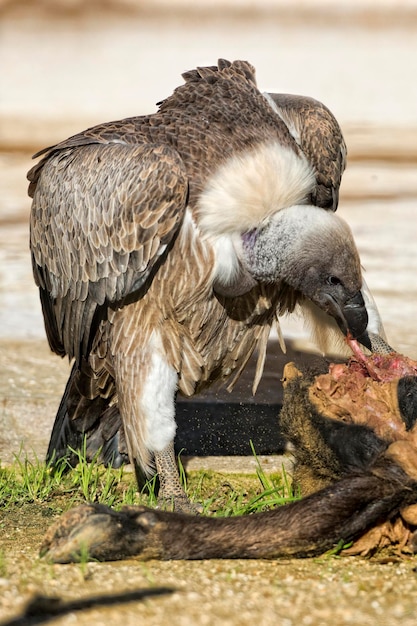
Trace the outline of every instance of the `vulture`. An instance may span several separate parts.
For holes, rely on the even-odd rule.
[[[34,155],[43,157],[28,173],[31,207],[30,244],[34,278],[39,290],[47,337],[51,350],[74,361],[72,369],[53,427],[47,457],[51,462],[69,454],[84,440],[90,457],[99,451],[101,461],[117,466],[129,459],[146,476],[158,473],[161,502],[171,501],[178,510],[192,509],[180,484],[174,454],[176,393],[192,396],[215,382],[234,384],[255,350],[257,354],[254,391],[261,377],[268,337],[282,315],[300,309],[310,316],[316,329],[333,327],[371,349],[373,337],[382,333],[379,316],[363,277],[358,253],[349,226],[335,214],[342,174],[345,168],[346,148],[339,125],[329,110],[316,100],[302,96],[262,93],[257,87],[254,68],[247,62],[219,60],[217,66],[202,67],[183,73],[184,83],[162,102],[155,113],[97,125]]]

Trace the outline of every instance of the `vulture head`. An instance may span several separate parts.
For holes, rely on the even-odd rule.
[[[370,347],[366,334],[368,323],[368,315],[362,292],[362,276],[359,256],[350,229],[346,223],[334,213],[309,205],[298,205],[283,209],[269,219],[267,223],[255,230],[242,235],[242,249],[244,269],[259,283],[285,283],[307,298],[335,320],[341,331],[346,335],[350,335]]]
[[[313,169],[305,157],[280,145],[259,146],[250,154],[239,155],[227,163],[209,183],[201,196],[199,206],[199,227],[213,242],[217,259],[214,280],[214,290],[221,295],[233,297],[243,295],[260,283],[282,285],[283,291],[290,287],[300,305],[314,306],[335,320],[343,334],[359,340],[365,347],[372,348],[367,334],[368,312],[363,293],[364,287],[359,256],[351,231],[347,223],[332,211],[308,203],[315,180]]]

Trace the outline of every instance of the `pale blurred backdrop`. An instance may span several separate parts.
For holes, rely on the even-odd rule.
[[[219,57],[248,59],[256,67],[259,87],[263,90],[299,93],[312,96],[324,102],[340,120],[349,149],[348,169],[343,180],[339,211],[352,226],[366,271],[367,279],[379,306],[390,342],[400,350],[417,358],[417,250],[417,0],[69,0],[0,0],[0,185],[0,337],[26,340],[44,337],[38,295],[32,282],[27,241],[28,206],[25,177],[32,153],[94,123],[155,111],[155,103],[170,94],[182,81],[180,73],[195,66],[215,63]],[[306,341],[301,322],[284,323],[285,332],[295,340]]]

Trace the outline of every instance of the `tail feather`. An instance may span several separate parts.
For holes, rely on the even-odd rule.
[[[58,409],[52,431],[45,461],[54,465],[61,459],[66,458],[70,465],[75,466],[79,458],[77,452],[85,450],[88,462],[97,456],[99,462],[109,466],[118,467],[129,462],[123,428],[117,404],[111,404],[112,397],[102,397],[97,389],[96,394],[91,393],[92,385],[85,370],[81,370],[74,364]],[[87,393],[87,389],[90,391],[87,398],[81,390]]]

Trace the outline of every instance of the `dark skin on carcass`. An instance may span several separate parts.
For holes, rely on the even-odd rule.
[[[264,513],[232,518],[215,518],[174,513],[130,505],[117,512],[102,504],[88,504],[77,507],[64,514],[46,535],[40,554],[57,563],[76,561],[87,551],[91,559],[114,560],[132,557],[143,559],[271,558],[313,556],[324,552],[343,542],[354,542],[345,552],[349,554],[370,554],[387,547],[403,553],[414,553],[417,549],[417,477],[417,363],[397,353],[365,356],[355,340],[347,340],[355,355],[345,364],[325,364],[313,371],[306,371],[289,362],[284,371],[284,402],[280,417],[280,427],[295,449],[294,481],[300,486],[304,497],[300,500]]]

